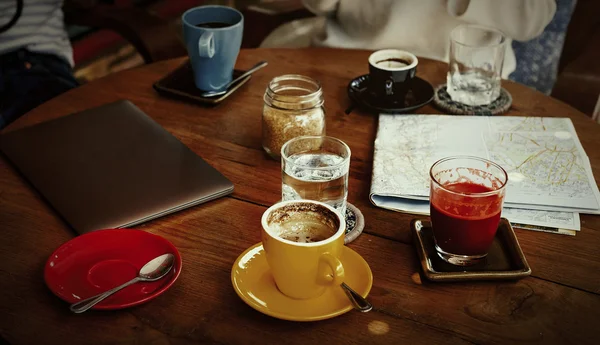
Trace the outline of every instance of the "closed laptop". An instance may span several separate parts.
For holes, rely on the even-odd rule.
[[[100,229],[128,227],[229,194],[233,191],[233,184],[224,176],[130,102],[122,100],[15,131],[0,136],[0,149],[23,175],[45,198],[64,219],[79,233]]]

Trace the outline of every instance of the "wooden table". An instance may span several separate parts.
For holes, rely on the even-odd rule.
[[[515,230],[533,272],[530,277],[518,281],[451,283],[432,283],[418,279],[419,263],[411,242],[409,223],[413,216],[384,210],[371,205],[368,199],[377,117],[357,110],[345,116],[348,105],[346,86],[351,78],[367,72],[367,51],[317,49],[297,50],[242,50],[237,66],[245,69],[260,60],[268,60],[270,65],[253,76],[251,81],[225,102],[213,109],[157,96],[151,84],[179,65],[184,60],[172,60],[121,72],[82,86],[39,107],[12,125],[8,131],[121,99],[129,99],[235,183],[233,195],[146,223],[139,228],[166,237],[179,249],[183,258],[183,271],[178,281],[164,294],[147,304],[116,312],[91,311],[80,315],[70,313],[65,303],[53,295],[43,283],[43,267],[51,251],[76,235],[51,209],[40,196],[3,158],[0,162],[0,335],[13,344],[143,343],[162,344],[199,343],[239,344],[382,343],[391,344],[410,343],[443,344],[517,343],[574,344],[597,343],[597,328],[600,322],[600,216],[581,215],[582,231],[575,237],[520,230]],[[327,133],[343,140],[351,147],[352,154],[348,200],[363,211],[366,221],[365,232],[349,246],[366,258],[374,274],[374,284],[369,297],[376,309],[369,313],[350,312],[332,319],[311,323],[288,322],[266,316],[249,307],[235,294],[230,281],[231,266],[241,252],[259,241],[260,217],[265,209],[280,198],[280,162],[268,159],[261,146],[261,117],[264,89],[272,77],[289,73],[303,74],[322,81],[327,112]],[[503,85],[512,93],[514,103],[509,115],[546,116],[563,116],[571,118],[590,160],[596,177],[600,176],[600,126],[569,106],[519,84],[504,81]],[[443,82],[447,66],[442,63],[421,59],[417,75],[436,85]],[[418,113],[440,113],[435,108],[426,105]]]

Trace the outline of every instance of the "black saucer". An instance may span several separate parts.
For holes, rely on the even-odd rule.
[[[434,96],[434,89],[428,82],[418,77],[413,78],[411,87],[406,96],[404,102],[394,101],[391,102],[379,99],[367,90],[369,74],[357,77],[349,82],[347,89],[348,95],[354,105],[365,110],[376,113],[403,113],[417,109],[431,102]],[[351,109],[345,112],[350,113]]]

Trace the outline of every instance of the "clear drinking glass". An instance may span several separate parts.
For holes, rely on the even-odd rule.
[[[336,138],[325,136],[300,136],[287,141],[281,149],[282,169],[282,201],[305,199],[320,201],[330,205],[344,217],[345,213],[348,190],[348,178],[351,152],[349,147],[342,141]]]
[[[506,37],[499,31],[494,29],[476,25],[464,24],[453,29],[450,34],[449,69],[447,76],[447,91],[453,101],[473,106],[490,104],[499,97],[501,88],[501,76],[506,46]]]
[[[476,264],[485,258],[492,243],[499,223],[508,177],[506,171],[499,165],[486,159],[469,156],[454,156],[438,160],[430,169],[431,184],[430,193],[430,211],[436,251],[442,259],[452,264],[463,266]]]

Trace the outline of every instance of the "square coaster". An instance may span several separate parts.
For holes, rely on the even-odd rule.
[[[448,263],[441,259],[436,252],[433,234],[430,221],[417,219],[411,221],[411,230],[413,237],[413,243],[419,256],[424,274],[427,279],[436,282],[483,280],[491,280],[518,279],[531,275],[531,269],[523,253],[509,221],[505,218],[501,218],[494,240],[486,258],[483,262],[472,266],[456,266]]]
[[[220,103],[248,81],[252,77],[250,75],[232,85],[226,93],[222,95],[213,97],[202,97],[203,91],[197,88],[194,82],[193,75],[193,70],[190,61],[186,60],[182,65],[158,81],[153,85],[154,89],[162,95],[173,97],[198,103],[213,105]],[[232,78],[235,79],[246,71],[235,69]]]

